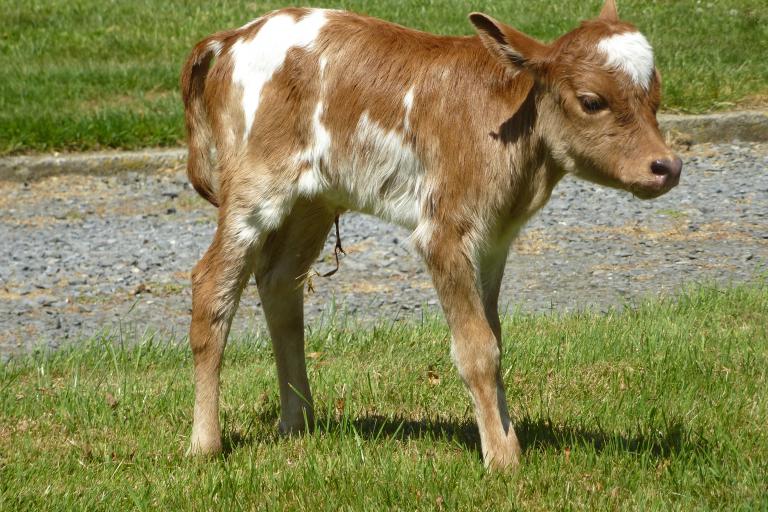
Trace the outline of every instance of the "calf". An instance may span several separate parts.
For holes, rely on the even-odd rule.
[[[426,262],[452,334],[451,354],[474,403],[485,463],[491,468],[517,464],[521,452],[507,409],[500,367],[501,331],[497,308],[500,285],[510,244],[526,221],[547,202],[555,185],[568,173],[648,199],[664,194],[678,183],[683,164],[664,143],[655,116],[660,100],[660,79],[649,42],[631,25],[619,20],[613,0],[608,0],[599,16],[547,45],[483,14],[469,15],[479,35],[470,38],[432,35],[349,12],[314,9],[285,9],[267,14],[238,29],[217,33],[198,43],[184,67],[181,79],[189,144],[188,177],[197,191],[219,209],[218,228],[211,246],[192,272],[193,302],[190,341],[194,357],[195,403],[190,452],[209,455],[222,450],[218,412],[220,363],[234,313],[249,275],[254,274],[274,347],[279,381],[282,432],[294,432],[313,422],[313,408],[304,355],[302,278],[315,260],[336,217],[347,210],[369,213],[412,230],[411,243]]]

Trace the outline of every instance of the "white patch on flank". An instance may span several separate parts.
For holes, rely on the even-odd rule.
[[[404,98],[403,103],[405,108],[404,121],[404,130],[409,133],[411,129],[410,117],[413,107],[414,99],[414,88],[411,88],[406,94]]]
[[[325,181],[324,179],[315,166],[312,167],[312,168],[302,173],[299,178],[298,183],[298,193],[303,196],[310,197],[314,197],[324,190],[325,186]]]
[[[248,136],[261,100],[261,92],[264,86],[282,66],[289,50],[295,47],[311,49],[321,30],[327,21],[325,10],[311,10],[308,15],[297,21],[291,15],[279,14],[268,19],[253,38],[248,40],[238,40],[232,47],[231,51],[234,63],[233,82],[243,88],[242,106],[245,119],[245,128],[244,139]]]
[[[321,121],[321,117],[324,111],[324,106],[321,100],[317,105],[312,119],[313,137],[313,144],[297,155],[295,159],[297,164],[309,164],[310,169],[302,173],[298,181],[299,194],[306,196],[314,196],[321,192],[325,187],[326,183],[321,173],[321,162],[329,157],[331,145],[331,138],[330,134]]]
[[[417,226],[420,216],[420,201],[424,169],[413,149],[408,145],[399,131],[385,129],[369,117],[365,111],[361,116],[351,141],[350,153],[337,173],[339,177],[338,190],[344,197],[337,199],[349,208],[372,214],[412,230]]]
[[[613,69],[619,69],[629,75],[633,82],[647,90],[649,89],[654,67],[654,54],[651,46],[645,37],[640,32],[627,32],[629,33],[618,34],[604,39],[598,44],[598,48],[607,58],[607,65]]]
[[[312,119],[312,144],[295,156],[294,161],[302,167],[309,165],[309,170],[305,170],[299,177],[298,186],[298,194],[310,197],[315,196],[322,192],[327,186],[327,181],[321,173],[321,165],[330,158],[331,138],[330,134],[321,121],[324,110],[323,96],[324,88],[324,78],[328,60],[325,56],[321,56],[319,60],[320,76],[320,99],[317,104]]]

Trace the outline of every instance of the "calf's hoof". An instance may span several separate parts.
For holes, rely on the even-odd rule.
[[[513,470],[520,465],[521,449],[517,443],[510,443],[509,445],[489,450],[484,455],[484,462],[486,469],[493,472],[498,471]]]
[[[222,445],[221,436],[203,436],[193,434],[186,456],[191,457],[209,458],[214,457],[222,453]]]
[[[289,436],[299,435],[312,430],[314,427],[314,419],[312,415],[309,415],[306,419],[303,415],[299,418],[287,419],[282,419],[279,423],[279,431],[282,436]]]
[[[518,455],[506,455],[502,456],[498,455],[490,456],[486,455],[484,464],[487,470],[493,472],[514,470],[520,465],[520,461]]]

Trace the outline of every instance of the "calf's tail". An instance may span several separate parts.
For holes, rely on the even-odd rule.
[[[216,34],[199,42],[188,57],[181,74],[181,89],[185,110],[185,119],[188,147],[187,175],[191,183],[197,192],[210,203],[218,207],[219,203],[217,192],[218,184],[211,149],[212,135],[204,98],[205,84],[211,61],[220,49],[221,41]]]

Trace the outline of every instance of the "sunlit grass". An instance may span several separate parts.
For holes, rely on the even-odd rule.
[[[320,420],[315,433],[285,440],[276,434],[278,400],[271,352],[267,340],[236,338],[227,349],[223,375],[223,423],[226,455],[207,462],[185,459],[192,405],[191,358],[186,346],[136,333],[98,337],[70,349],[16,360],[0,368],[0,510],[124,509],[169,510],[604,510],[764,510],[768,504],[768,331],[768,289],[761,284],[727,290],[705,288],[671,301],[655,301],[625,313],[538,316],[514,315],[505,321],[505,376],[510,404],[524,448],[523,467],[511,474],[487,475],[483,469],[469,400],[449,359],[447,327],[437,318],[417,324],[381,323],[377,328],[362,328],[341,317],[310,329],[308,338],[309,368]]]
[[[178,0],[106,1],[102,0],[0,0],[3,21],[0,31],[0,154],[25,151],[80,150],[107,147],[128,148],[179,145],[183,136],[182,108],[177,91],[178,75],[183,60],[196,41],[214,31],[239,25],[269,10],[287,5],[284,1],[215,0],[206,2]],[[768,13],[763,0],[725,0],[718,2],[620,0],[621,14],[641,27],[655,46],[664,79],[667,110],[695,112],[732,108],[742,103],[764,103],[768,89],[768,66],[764,65],[768,49]],[[416,28],[447,34],[469,34],[472,30],[465,16],[476,9],[487,12],[541,39],[550,40],[572,28],[582,19],[596,15],[602,2],[595,0],[552,2],[540,0],[475,1],[457,0],[346,0],[302,2],[307,5],[339,7],[364,12]]]

